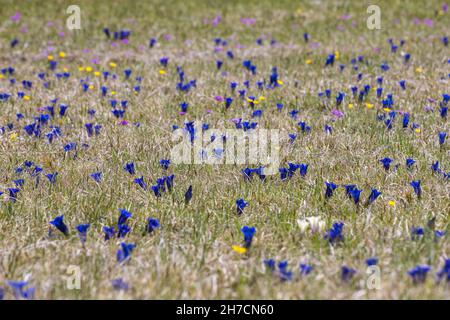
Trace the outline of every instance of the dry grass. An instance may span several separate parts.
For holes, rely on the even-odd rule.
[[[114,6],[105,1],[78,1],[82,11],[82,31],[72,32],[64,29],[66,1],[41,4],[1,0],[0,67],[14,66],[17,85],[11,86],[6,78],[0,80],[0,91],[13,94],[8,102],[0,102],[0,126],[14,122],[14,129],[0,136],[1,189],[12,187],[16,168],[29,160],[44,168],[44,173],[58,172],[57,182],[51,185],[43,175],[38,186],[28,174],[24,174],[25,184],[14,204],[4,194],[0,209],[0,287],[7,287],[6,280],[19,280],[28,277],[38,299],[105,299],[254,298],[411,299],[450,298],[447,286],[435,283],[435,273],[441,268],[450,248],[447,235],[438,241],[428,236],[412,242],[411,227],[426,225],[428,220],[436,216],[436,229],[449,232],[450,194],[449,181],[431,172],[430,164],[439,159],[442,169],[450,171],[448,140],[439,148],[437,132],[450,132],[448,120],[439,117],[438,102],[428,102],[428,97],[440,101],[449,88],[449,51],[438,39],[448,33],[449,13],[436,15],[441,1],[381,1],[382,31],[369,31],[365,26],[367,4],[348,1],[325,2],[269,1],[228,2],[208,1],[207,5],[194,1],[154,2],[118,1]],[[228,120],[235,117],[250,118],[252,110],[236,94],[231,108],[227,111],[213,99],[216,95],[230,96],[229,81],[253,83],[247,95],[267,97],[258,107],[265,111],[257,126],[282,131],[282,163],[301,162],[309,164],[308,176],[280,182],[279,175],[245,183],[241,173],[243,166],[170,165],[169,172],[175,174],[174,190],[157,199],[151,191],[143,191],[121,167],[131,160],[149,185],[166,173],[157,162],[170,156],[172,123],[181,126],[185,120],[200,120],[217,129],[233,128]],[[412,122],[420,124],[421,132],[402,129],[400,114],[389,132],[375,116],[383,111],[374,91],[366,99],[375,106],[371,110],[351,96],[351,85],[376,87],[376,77],[384,74],[383,92],[394,94],[394,109],[410,112]],[[60,126],[64,135],[49,145],[45,139],[29,138],[22,127],[55,97],[70,107],[66,117],[50,119],[51,124]],[[129,223],[132,230],[124,241],[137,244],[128,263],[118,265],[115,254],[121,239],[103,240],[102,226],[116,224],[119,208],[126,208],[134,214]],[[296,220],[307,216],[321,216],[329,229],[334,221],[344,221],[345,242],[332,246],[321,235],[301,235]],[[365,201],[373,186],[384,193],[370,206],[355,206],[340,187],[328,202],[323,197],[326,180],[339,184],[357,184]],[[266,270],[262,261],[268,258],[287,260],[296,277],[292,282],[283,282]],[[109,70],[119,75],[115,81],[89,75],[95,90],[83,93],[79,81],[87,75],[77,70],[88,65],[99,71]],[[365,259],[376,255],[381,269],[381,290],[368,290]],[[101,31],[103,27],[131,29],[130,44],[112,47]],[[231,250],[231,245],[242,244],[241,226],[255,226],[257,231],[249,254],[240,255]],[[283,85],[278,89],[259,91],[253,82],[269,77],[271,66],[277,66]],[[128,100],[127,126],[116,125],[108,100]],[[197,88],[186,94],[176,91],[176,65],[182,65],[188,79],[197,79]],[[48,69],[47,54],[51,45],[60,70],[65,67],[72,73],[68,80],[55,80]],[[71,235],[48,238],[49,221],[62,213]],[[425,284],[414,285],[406,272],[418,264],[429,264],[432,268]],[[80,266],[82,273],[81,290],[67,290],[66,281],[68,265]],[[344,117],[332,123],[331,111],[337,91],[345,92]],[[233,61],[214,51],[214,37],[226,38],[236,57]],[[88,143],[89,148],[79,149],[76,159],[65,154],[62,147],[69,142]],[[131,91],[136,81],[123,79],[123,69],[133,69],[132,78],[142,75],[141,92],[136,95]],[[343,264],[358,269],[353,281],[342,283],[339,275]],[[162,225],[152,235],[143,235],[146,218],[157,217]],[[100,136],[88,137],[83,124],[95,121],[103,126]],[[84,247],[76,235],[76,224],[91,223]],[[378,159],[392,157],[399,170],[385,173]],[[341,56],[333,68],[323,68],[326,55],[339,50]],[[130,285],[129,291],[113,291],[111,279],[122,278]],[[396,55],[391,53],[387,38],[407,40]],[[315,270],[306,277],[298,279],[298,264],[308,262]],[[242,216],[236,216],[235,200],[242,197],[250,203]],[[418,200],[409,184],[411,180],[422,180],[423,196]],[[246,58],[257,65],[257,76],[251,76],[241,65]],[[46,90],[35,74],[46,71],[53,84]],[[333,97],[324,106],[316,93],[331,88]],[[159,59],[166,55],[170,60],[166,75],[160,75]],[[352,71],[350,60],[362,54],[365,58],[358,71]],[[434,19],[433,27],[412,24],[415,17]],[[304,120],[312,127],[310,135],[301,134],[297,121]],[[194,191],[190,205],[184,205],[184,192],[191,183]],[[180,117],[178,104],[185,100],[191,106],[187,115]],[[222,20],[216,28],[204,22],[220,12]],[[256,24],[248,28],[238,21],[243,17],[256,18]],[[99,170],[104,174],[101,183],[94,182],[88,175]],[[25,79],[33,80],[33,90],[22,90],[20,82]],[[17,11],[23,12],[22,21],[17,24],[8,19]],[[416,159],[414,170],[405,170],[405,158]],[[223,59],[225,75],[215,69],[216,59]],[[99,89],[102,84],[109,87],[108,97],[101,99]],[[147,48],[149,38],[158,37],[158,46],[152,49]],[[17,91],[26,91],[31,101],[17,99]],[[16,36],[21,41],[17,47],[9,49],[9,41]],[[411,61],[404,65],[401,51],[411,53]],[[327,135],[323,130],[325,123],[333,125],[333,135]],[[288,143],[288,132],[299,134],[293,145]],[[300,110],[296,122],[287,113],[293,109]],[[391,69],[383,74],[379,67],[385,60]],[[310,44],[304,44],[302,34],[307,31],[311,36]],[[406,79],[407,91],[401,91],[397,81]],[[278,101],[286,105],[281,113],[275,109]],[[254,43],[259,36],[265,39],[263,47]],[[97,109],[93,119],[86,113],[89,108]],[[65,59],[57,58],[59,50],[68,53]],[[163,39],[165,33],[175,36],[170,42]],[[109,61],[117,62],[117,69],[110,70]],[[343,73],[339,72],[339,63],[347,65]],[[434,107],[434,112],[424,112],[427,105]],[[273,47],[268,43],[272,38],[279,42]],[[364,76],[360,82],[355,78],[360,71]],[[18,111],[26,118],[17,122]],[[350,13],[349,21],[339,18]],[[58,30],[64,30],[65,36],[58,36]],[[28,33],[19,31],[26,24]]]

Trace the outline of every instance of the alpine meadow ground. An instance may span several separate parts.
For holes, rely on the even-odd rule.
[[[254,1],[162,1],[24,1],[0,0],[0,298],[51,299],[449,299],[450,130],[448,110],[450,95],[450,52],[448,44],[450,13],[444,1]],[[179,163],[173,158],[174,132],[184,132],[187,139],[206,138],[199,158],[212,157],[221,162],[226,155],[227,129],[245,135],[263,129],[279,133],[278,168],[269,175],[266,163]],[[204,150],[211,142],[222,143],[224,147]]]

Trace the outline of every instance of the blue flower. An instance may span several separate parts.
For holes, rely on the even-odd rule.
[[[329,54],[331,55],[328,55],[326,59],[325,66],[331,65],[331,66],[333,65],[335,60],[335,55],[333,54]]]
[[[95,181],[99,183],[101,180],[102,176],[102,172],[95,172],[91,174],[90,173],[90,177],[94,179]]]
[[[115,237],[116,232],[114,227],[112,227],[104,226],[103,229],[102,229],[105,235],[104,240],[105,238],[105,242],[106,241],[110,239]]]
[[[447,134],[446,132],[441,132],[438,134],[439,140],[439,144],[442,145],[444,144]]]
[[[275,260],[273,259],[267,259],[263,260],[264,265],[269,269],[269,270],[274,271],[276,264]]]
[[[444,265],[441,270],[437,272],[437,277],[438,281],[441,281],[443,279],[444,279],[448,282],[450,282],[450,259],[446,259]]]
[[[86,240],[87,236],[87,232],[90,226],[90,224],[81,224],[77,226],[76,227],[76,228],[78,232],[79,237],[82,243],[84,243]]]
[[[351,191],[355,189],[356,187],[356,185],[354,184],[347,184],[349,185],[344,185],[344,186],[346,190],[346,195],[350,198],[352,198]]]
[[[193,191],[192,185],[190,185],[185,193],[185,203],[188,204],[192,198],[192,189]]]
[[[326,239],[331,243],[334,243],[339,242],[344,240],[343,234],[342,234],[344,223],[340,222],[335,222],[330,230],[326,232],[325,236],[323,237]]]
[[[374,188],[372,188],[371,191],[371,193],[368,198],[367,203],[369,205],[375,201],[375,200],[383,193]]]
[[[366,259],[366,265],[369,266],[373,266],[377,265],[378,261],[378,259],[373,257],[371,258]]]
[[[126,236],[131,230],[131,228],[126,224],[119,224],[118,227],[118,238],[122,238]]]
[[[244,237],[245,248],[249,249],[250,248],[252,243],[253,237],[256,231],[255,227],[251,227],[245,226],[241,228],[241,232],[243,233]]]
[[[23,187],[25,180],[23,179],[15,179],[17,180],[13,180],[13,184],[14,183],[16,187],[21,188],[19,187]]]
[[[300,267],[300,274],[301,276],[305,276],[311,273],[313,269],[314,268],[310,265],[306,264],[300,264],[299,269]]]
[[[64,146],[64,150],[65,152],[69,152],[70,150],[74,150],[76,147],[76,143],[72,142],[70,143],[69,143]]]
[[[382,164],[385,170],[388,171],[390,168],[390,164],[391,164],[393,160],[390,158],[386,157],[380,160],[380,161]]]
[[[21,299],[32,300],[34,297],[35,292],[35,288],[33,287],[25,288],[29,285],[27,281],[7,281],[8,284],[11,288],[13,292],[15,299]]]
[[[124,170],[128,172],[129,174],[134,175],[135,173],[135,167],[133,162],[129,162],[124,165]]]
[[[125,69],[124,71],[125,79],[129,79],[130,75],[131,75],[132,71],[131,69]]]
[[[401,80],[400,79],[399,84],[402,90],[405,90],[406,88],[406,81],[405,80]]]
[[[362,190],[359,189],[355,187],[355,188],[350,191],[350,195],[352,198],[354,203],[357,204],[359,203],[359,198],[361,194]]]
[[[161,196],[160,185],[156,184],[158,185],[152,185],[151,188],[154,193],[156,197],[160,197]]]
[[[128,211],[125,209],[119,209],[120,214],[118,220],[118,226],[119,226],[126,223],[128,219],[132,217],[132,214]]]
[[[351,280],[352,279],[356,272],[356,270],[350,267],[344,266],[342,266],[341,271],[341,277],[342,281],[347,282]]]
[[[411,181],[410,184],[416,194],[418,198],[420,198],[422,193],[421,185],[421,181],[419,180],[415,181]]]
[[[406,165],[408,169],[411,169],[413,165],[414,165],[416,161],[414,159],[408,158],[406,160]]]
[[[413,227],[411,231],[412,236],[411,236],[413,240],[415,240],[424,235],[424,229],[421,227]]]
[[[308,165],[306,164],[302,164],[304,163],[300,164],[299,168],[301,177],[305,177],[308,169]]]
[[[407,128],[409,124],[410,118],[410,117],[409,113],[404,113],[402,123],[403,128]]]
[[[64,216],[65,215],[59,215],[61,216],[57,216],[54,220],[50,221],[50,224],[57,228],[57,229],[65,235],[68,235],[68,229],[63,220]]]
[[[159,162],[159,163],[162,167],[163,169],[167,170],[171,162],[169,161],[171,160],[165,159],[161,159]]]
[[[291,281],[292,279],[292,275],[293,275],[292,271],[287,271],[288,263],[287,261],[280,261],[278,264],[278,276],[280,277],[281,281]]]
[[[242,214],[244,209],[248,204],[244,199],[241,198],[236,201],[237,210],[237,214],[240,215]]]
[[[325,182],[326,185],[325,198],[329,198],[333,195],[333,191],[337,188],[337,185],[331,182]]]
[[[408,274],[412,277],[414,284],[422,283],[425,282],[427,274],[430,270],[431,268],[427,265],[418,265],[408,271]]]
[[[118,279],[114,279],[111,281],[112,287],[116,290],[121,290],[125,291],[129,289],[129,285],[121,278],[116,278]]]
[[[156,229],[160,227],[160,224],[158,220],[153,218],[149,218],[146,227],[146,231],[147,233],[151,233]]]
[[[145,190],[147,189],[147,185],[144,181],[144,180],[143,176],[136,178],[132,181],[135,183],[141,187],[141,188]]]
[[[168,191],[171,191],[173,187],[173,183],[174,175],[175,174],[170,175],[166,177],[165,176],[165,180]]]
[[[448,113],[448,107],[441,106],[440,109],[440,115],[442,118],[446,118]]]
[[[58,174],[58,172],[54,172],[56,173],[50,173],[45,175],[49,181],[50,183],[54,183],[56,182],[56,178]]]
[[[170,58],[164,57],[160,59],[160,62],[163,67],[166,67],[168,64],[169,59]]]
[[[434,162],[431,166],[431,168],[434,172],[439,173],[440,173],[439,165],[439,161]]]
[[[118,263],[123,262],[129,259],[132,252],[135,247],[135,244],[130,243],[128,244],[124,242],[121,243],[121,248],[117,251],[116,255]]]
[[[185,102],[183,102],[178,106],[180,106],[181,112],[187,112],[187,111],[189,104]]]
[[[286,180],[288,176],[289,171],[288,170],[287,168],[279,168],[280,178],[282,180]]]

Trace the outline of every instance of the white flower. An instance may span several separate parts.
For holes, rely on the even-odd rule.
[[[299,226],[300,230],[301,233],[305,233],[309,227],[310,224],[308,220],[304,219],[298,219],[297,222]]]
[[[325,221],[324,221],[318,216],[311,216],[313,217],[308,217],[304,219],[298,219],[297,222],[299,226],[300,230],[301,233],[305,233],[307,230],[311,230],[311,233],[318,233],[324,230],[325,228]]]
[[[312,216],[314,217],[309,217],[305,219],[309,222],[310,228],[312,233],[317,233],[323,231],[325,228],[325,221],[324,221],[318,216]]]

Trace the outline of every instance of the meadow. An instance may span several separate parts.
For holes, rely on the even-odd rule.
[[[0,298],[12,299],[449,299],[450,131],[448,108],[450,97],[450,52],[448,44],[450,13],[444,1],[267,1],[199,1],[24,1],[0,0]],[[280,172],[265,176],[263,164],[177,164],[171,157],[173,131],[179,128],[193,135],[210,130],[280,130]],[[75,4],[80,8],[80,30],[68,30],[66,7]],[[381,12],[380,29],[367,28],[368,5],[377,4]],[[204,127],[193,131],[190,122],[199,121]]]

